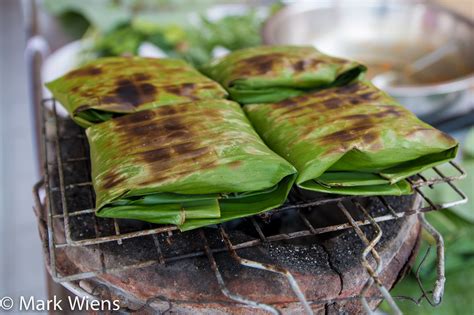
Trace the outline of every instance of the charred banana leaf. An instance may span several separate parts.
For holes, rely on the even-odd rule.
[[[53,95],[68,111],[73,119],[81,126],[87,127],[122,115],[166,105],[188,102],[195,100],[225,98],[227,94],[223,88],[194,69],[182,60],[133,57],[111,57],[96,60],[85,66],[70,72],[46,85]]]
[[[411,187],[404,179],[426,169],[453,159],[457,153],[458,144],[453,138],[421,121],[412,113],[400,105],[393,99],[367,82],[359,81],[340,87],[326,89],[270,104],[261,104],[245,105],[244,109],[253,125],[269,147],[294,165],[298,171],[296,182],[299,187],[310,190],[322,192],[361,195],[398,195],[411,193]]]
[[[357,79],[367,69],[362,65],[355,62],[329,56],[322,53],[312,47],[284,46],[261,46],[236,51],[203,67],[202,71],[225,87],[230,94],[232,99],[242,104],[276,102],[291,97],[297,96],[312,90],[343,85]]]
[[[175,105],[169,105],[124,116],[90,127],[86,131],[90,147],[93,185],[96,193],[96,214],[101,217],[128,218],[157,223],[178,225],[182,231],[254,214],[277,207],[284,202],[296,176],[296,170],[292,165],[269,149],[254,130],[238,104],[227,100],[205,100]]]

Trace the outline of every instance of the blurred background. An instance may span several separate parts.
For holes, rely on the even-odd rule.
[[[424,120],[453,135],[463,144],[459,160],[468,173],[468,177],[459,184],[470,197],[469,203],[445,211],[427,214],[428,219],[445,236],[447,278],[445,298],[441,307],[433,308],[425,301],[418,306],[408,301],[400,301],[400,307],[409,314],[473,314],[474,264],[474,181],[474,117],[474,0],[447,0],[416,2],[407,0],[391,1],[283,1],[101,0],[23,0],[0,0],[0,7],[0,234],[0,295],[46,297],[48,285],[33,208],[32,187],[40,177],[37,120],[37,108],[41,98],[47,96],[41,83],[55,78],[70,69],[98,57],[118,55],[170,56],[185,59],[197,67],[215,57],[236,49],[263,44],[299,44],[314,45],[324,52],[361,61],[369,65],[368,76],[379,86],[394,96]],[[394,289],[394,295],[400,294],[419,299],[420,290],[414,276],[410,275]],[[420,270],[421,277],[428,283],[435,281],[433,249]],[[438,201],[453,198],[440,186],[429,193]],[[425,235],[425,244],[420,251],[420,260],[433,239]]]

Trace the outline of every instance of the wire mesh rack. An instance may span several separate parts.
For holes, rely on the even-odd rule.
[[[424,213],[444,209],[467,202],[465,194],[457,188],[453,182],[464,177],[466,173],[453,161],[441,167],[437,167],[409,179],[419,202],[413,202],[413,206],[397,209],[393,206],[392,197],[341,196],[337,195],[319,194],[310,199],[298,197],[298,193],[292,192],[286,204],[266,214],[245,219],[246,226],[251,230],[254,237],[234,241],[229,235],[232,225],[222,224],[212,228],[204,228],[193,232],[193,237],[200,239],[200,248],[185,251],[175,250],[166,239],[189,233],[181,233],[173,226],[146,224],[131,224],[129,220],[99,218],[94,215],[95,196],[90,177],[90,164],[87,140],[82,129],[58,115],[54,99],[46,99],[42,105],[43,167],[44,179],[34,186],[35,210],[44,231],[45,252],[49,271],[56,282],[70,283],[108,273],[113,273],[160,264],[165,265],[181,260],[196,257],[206,257],[222,293],[232,301],[275,314],[280,312],[275,306],[258,302],[232,292],[226,285],[215,256],[223,252],[228,253],[234,261],[243,266],[262,270],[285,277],[290,288],[307,313],[312,313],[311,305],[315,301],[308,301],[291,272],[280,266],[266,264],[240,257],[239,251],[264,244],[353,229],[364,246],[360,254],[361,262],[369,276],[359,296],[353,297],[359,299],[367,312],[371,313],[370,298],[366,293],[375,287],[380,293],[377,298],[386,300],[396,315],[401,313],[389,291],[379,278],[385,263],[376,248],[384,233],[380,223],[417,215],[422,227],[433,236],[437,243],[437,271],[438,277],[432,292],[432,300],[435,304],[441,301],[444,285],[444,248],[442,236],[424,219]],[[153,254],[139,261],[134,260],[114,267],[99,249],[106,244],[120,248],[128,239],[147,238],[153,245]],[[92,270],[77,270],[68,274],[58,266],[58,257],[69,248],[85,247],[96,246],[99,250],[99,268]],[[290,230],[280,231],[270,231],[264,227],[274,217],[288,212],[296,213],[302,224]],[[332,205],[344,220],[334,223],[315,225],[310,218],[312,208]],[[429,196],[429,191],[436,185],[448,185],[457,197],[444,203],[436,203]],[[373,213],[366,208],[367,200],[380,204],[380,211]],[[372,233],[367,231],[366,226],[371,228]]]

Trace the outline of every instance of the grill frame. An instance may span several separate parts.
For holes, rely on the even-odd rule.
[[[150,225],[150,228],[129,232],[122,232],[120,220],[94,217],[94,200],[91,180],[72,183],[66,183],[65,164],[84,163],[88,165],[88,156],[87,141],[83,132],[74,136],[83,144],[82,155],[66,159],[63,154],[64,141],[72,140],[61,135],[60,120],[54,99],[44,99],[41,105],[42,117],[42,131],[43,169],[44,179],[34,186],[35,210],[39,218],[44,221],[47,234],[46,252],[49,272],[56,282],[68,282],[91,278],[103,273],[111,273],[158,264],[167,264],[177,260],[206,255],[224,294],[234,301],[272,312],[278,311],[272,306],[249,300],[244,297],[233,294],[227,290],[214,259],[214,254],[226,251],[237,261],[245,266],[264,270],[286,276],[289,284],[303,306],[308,311],[309,305],[291,274],[277,266],[263,266],[257,262],[243,262],[238,255],[238,250],[269,242],[292,239],[348,229],[354,229],[366,246],[362,254],[362,262],[370,276],[360,297],[366,310],[371,310],[364,294],[372,285],[376,285],[382,296],[397,313],[398,308],[386,288],[378,278],[382,264],[375,247],[383,233],[378,223],[414,215],[418,215],[424,229],[433,235],[437,241],[438,265],[438,280],[432,297],[435,304],[441,300],[444,275],[444,249],[441,235],[424,220],[423,213],[440,210],[467,202],[467,196],[452,183],[463,178],[467,175],[455,162],[450,162],[449,166],[457,175],[448,176],[440,169],[434,166],[433,171],[436,177],[427,178],[420,174],[409,180],[418,197],[423,200],[423,206],[396,213],[385,197],[349,196],[331,196],[303,202],[288,203],[277,209],[272,211],[273,214],[296,209],[307,228],[289,233],[266,235],[255,218],[251,217],[252,226],[259,237],[249,241],[234,243],[226,236],[224,228],[219,224],[219,232],[225,247],[215,248],[210,246],[204,232],[200,231],[204,246],[200,251],[178,256],[164,256],[159,240],[157,236],[161,234],[168,235],[181,232],[175,227]],[[119,247],[125,239],[146,236],[153,238],[157,254],[155,259],[117,268],[108,268],[102,258],[101,269],[67,275],[61,274],[56,265],[56,251],[69,247],[97,245],[110,242],[116,242]],[[302,210],[318,205],[335,204],[347,219],[346,223],[320,227],[313,227]],[[457,195],[457,200],[439,204],[434,203],[423,191],[445,182]],[[74,237],[70,227],[79,216],[93,216],[95,236],[78,239]],[[79,188],[89,190],[90,207],[81,209],[70,209],[69,204],[68,191]],[[386,212],[376,216],[371,216],[362,205],[362,201],[367,198],[377,198],[385,207]],[[110,235],[100,236],[100,223],[107,221],[113,228]],[[352,203],[360,212],[362,219],[356,218],[346,209],[345,203]],[[360,227],[370,225],[378,232],[371,240]],[[60,194],[61,205],[60,209],[55,208],[53,194]],[[62,224],[64,235],[58,236],[57,224]],[[377,263],[375,269],[368,259],[371,255]],[[46,202],[42,203],[40,195],[44,188]],[[61,243],[57,239],[65,239]]]

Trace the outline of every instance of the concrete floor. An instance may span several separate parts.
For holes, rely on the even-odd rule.
[[[25,37],[22,20],[21,1],[13,0],[0,0],[0,7],[0,182],[0,298],[6,295],[16,299],[21,295],[26,296],[33,296],[39,299],[44,299],[46,295],[45,282],[45,274],[42,254],[35,217],[32,208],[32,185],[37,181],[36,164],[32,142],[32,126],[28,101],[27,73],[23,55]]]

